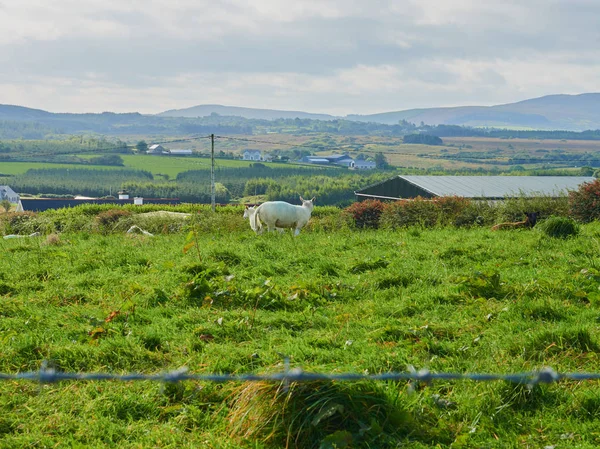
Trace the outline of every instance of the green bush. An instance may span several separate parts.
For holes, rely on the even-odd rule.
[[[432,201],[438,210],[438,217],[437,222],[441,225],[446,225],[462,223],[464,219],[464,212],[468,209],[471,204],[471,200],[463,197],[453,196],[434,197]]]
[[[497,207],[487,201],[469,201],[466,206],[455,214],[452,220],[452,225],[456,227],[465,227],[490,225],[495,222],[496,219]]]
[[[381,216],[381,226],[389,229],[393,229],[417,225],[425,227],[432,227],[437,224],[439,212],[438,208],[434,202],[426,198],[418,197],[411,200],[402,200],[387,204]]]
[[[580,228],[574,220],[568,217],[552,216],[538,225],[538,228],[548,236],[554,238],[566,238],[578,235],[580,231]]]
[[[0,214],[0,232],[5,235],[12,234],[29,234],[40,231],[36,220],[37,214],[25,211],[27,212],[18,212],[4,213]]]
[[[540,217],[558,216],[569,217],[569,209],[568,198],[565,196],[556,198],[547,196],[531,197],[522,196],[514,198],[509,198],[497,204],[496,222],[514,222],[524,220],[524,213],[529,212],[538,211]]]
[[[572,217],[580,221],[585,223],[600,219],[600,179],[596,179],[595,181],[582,184],[577,191],[573,191],[569,192],[569,209]]]

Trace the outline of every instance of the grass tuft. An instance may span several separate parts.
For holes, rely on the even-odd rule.
[[[413,418],[403,403],[389,396],[382,385],[367,383],[341,383],[313,381],[286,385],[267,383],[247,383],[235,390],[230,411],[228,415],[229,429],[233,435],[242,440],[257,440],[270,447],[311,448],[332,447],[388,447],[395,439],[409,434],[413,425]]]

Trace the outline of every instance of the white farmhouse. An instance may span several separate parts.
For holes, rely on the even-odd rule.
[[[245,160],[259,161],[263,160],[262,153],[260,150],[257,150],[247,149],[243,151],[242,155],[242,159]]]
[[[350,168],[359,169],[375,169],[377,164],[373,161],[358,160],[354,160],[350,166]]]

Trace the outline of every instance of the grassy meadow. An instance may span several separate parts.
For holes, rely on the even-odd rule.
[[[211,166],[210,158],[140,155],[120,155],[124,163],[124,167],[114,166],[71,164],[43,162],[13,162],[3,161],[0,170],[0,174],[9,175],[16,175],[26,173],[29,169],[52,168],[85,168],[95,170],[103,169],[116,170],[126,168],[150,171],[153,175],[167,175],[174,179],[179,173],[190,170],[210,170]],[[215,168],[227,168],[247,167],[254,162],[248,161],[225,159],[215,159]],[[274,163],[271,162],[267,165],[272,168],[286,168],[292,164]],[[76,155],[84,159],[98,156],[96,155],[81,155]]]
[[[598,372],[600,353],[600,223],[582,225],[580,235],[566,239],[551,238],[537,229],[491,232],[489,227],[382,230],[354,230],[331,208],[316,209],[310,224],[296,239],[289,234],[255,235],[242,218],[242,208],[230,207],[212,214],[205,209],[187,219],[144,216],[121,212],[101,215],[94,208],[51,211],[12,222],[24,231],[39,229],[42,236],[0,241],[0,374],[37,370],[45,360],[54,369],[67,372],[156,373],[187,367],[191,373],[271,373],[283,371],[283,356],[289,357],[291,367],[322,373],[369,373],[406,372],[409,368],[456,372],[513,373],[551,367],[560,372]],[[270,383],[146,382],[64,382],[42,385],[29,381],[0,381],[0,448],[32,447],[199,448],[429,448],[592,448],[600,446],[600,389],[597,381],[568,381],[532,386],[500,382],[443,381],[414,385],[403,382],[314,382],[293,384],[286,388]],[[133,222],[156,234],[152,237],[124,233]]]

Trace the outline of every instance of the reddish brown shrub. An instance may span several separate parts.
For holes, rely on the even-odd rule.
[[[96,217],[96,222],[100,227],[105,228],[112,226],[120,219],[131,215],[131,212],[126,210],[120,209],[111,209],[104,212],[99,213]]]
[[[600,219],[600,179],[596,179],[595,181],[582,184],[577,191],[573,191],[569,192],[569,212],[572,217],[584,223]]]
[[[379,200],[364,200],[366,201],[356,202],[352,204],[344,210],[345,214],[350,217],[354,224],[358,228],[368,228],[377,229],[379,226],[379,220],[385,206],[385,204]]]

